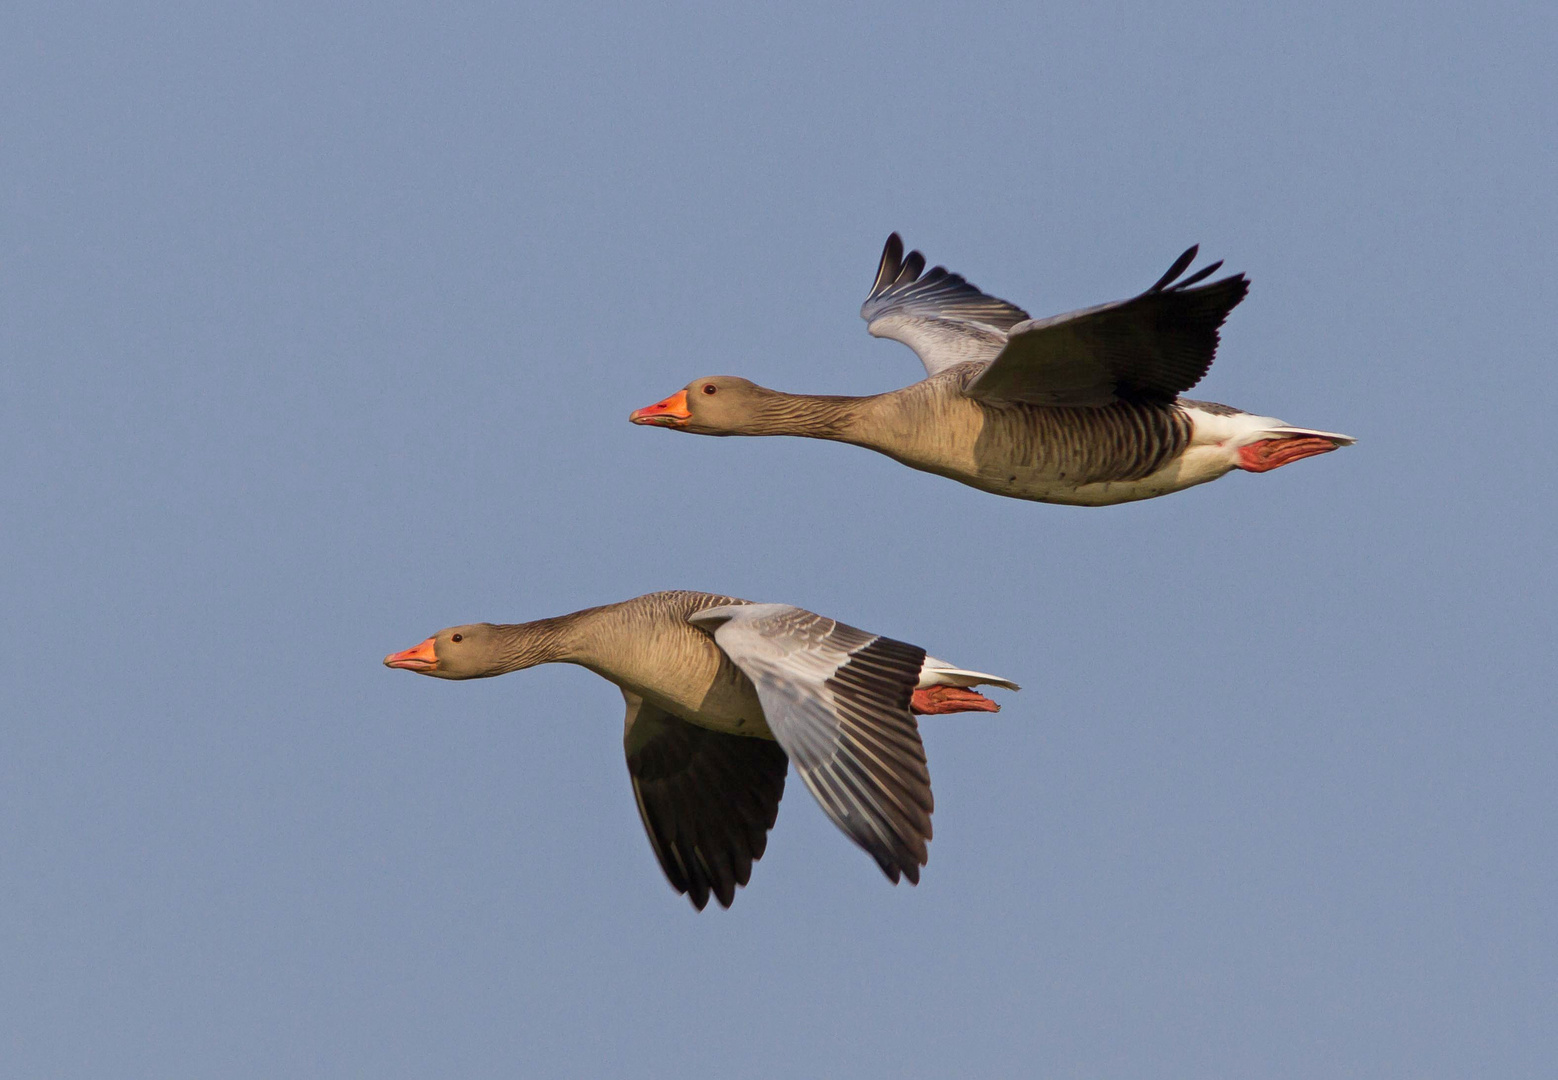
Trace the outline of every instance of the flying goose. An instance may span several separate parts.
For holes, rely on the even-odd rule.
[[[518,625],[476,624],[446,628],[411,649],[385,656],[385,665],[447,679],[485,678],[549,662],[578,663],[619,686],[626,701],[625,753],[637,807],[655,854],[670,884],[702,911],[711,895],[729,908],[736,888],[747,884],[776,818],[789,760],[832,821],[873,857],[890,880],[917,883],[931,837],[932,798],[925,753],[913,715],[998,710],[998,706],[971,687],[986,684],[1017,690],[1016,684],[992,675],[960,669],[928,656],[917,646],[866,632],[796,607],[691,591],[669,591]]]
[[[630,414],[631,422],[709,435],[793,435],[852,443],[881,452],[902,463],[1000,495],[1037,501],[1096,506],[1152,498],[1219,478],[1236,468],[1259,473],[1355,442],[1350,436],[1304,428],[1223,405],[1178,397],[1206,375],[1219,341],[1219,327],[1249,289],[1242,273],[1200,285],[1223,264],[1219,261],[1182,277],[1199,251],[1189,247],[1154,285],[1136,297],[1039,320],[939,266],[924,274],[925,258],[916,250],[906,257],[897,233],[888,237],[874,285],[860,312],[871,334],[904,342],[922,359],[928,377],[898,391],[860,398],[783,394],[730,375],[699,379],[667,398]]]

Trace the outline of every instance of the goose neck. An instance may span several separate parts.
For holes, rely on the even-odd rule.
[[[770,390],[752,411],[741,433],[751,435],[775,435],[798,436],[848,442],[857,441],[863,419],[873,398],[841,396],[791,394]]]
[[[499,673],[507,673],[547,663],[562,662],[579,662],[585,637],[583,623],[592,612],[582,611],[566,615],[540,619],[525,623],[497,625]]]

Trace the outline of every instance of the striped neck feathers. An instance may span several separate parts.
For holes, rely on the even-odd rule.
[[[598,609],[587,609],[566,615],[541,619],[519,624],[494,624],[490,658],[495,668],[490,674],[503,674],[553,662],[579,662],[584,639],[581,624]]]
[[[856,441],[862,417],[873,397],[790,394],[754,386],[742,399],[740,412],[721,420],[711,434],[752,436],[797,436],[848,442]]]

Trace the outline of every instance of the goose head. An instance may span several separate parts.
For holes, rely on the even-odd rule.
[[[666,427],[700,434],[727,435],[746,433],[752,421],[761,414],[763,403],[779,395],[746,379],[732,376],[713,376],[695,380],[686,387],[659,402],[633,411],[628,419],[635,424]]]
[[[498,628],[491,624],[482,623],[447,628],[411,648],[386,656],[383,661],[386,666],[446,679],[472,679],[501,674],[511,669],[506,663],[506,650],[502,648]]]

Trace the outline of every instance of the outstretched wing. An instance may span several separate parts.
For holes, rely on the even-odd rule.
[[[1219,342],[1219,327],[1248,291],[1248,280],[1241,274],[1192,288],[1223,265],[1219,261],[1175,282],[1196,257],[1198,246],[1188,248],[1157,283],[1135,298],[1011,326],[1004,349],[964,390],[972,397],[1050,406],[1103,406],[1119,400],[1168,402],[1195,385],[1209,369]]]
[[[758,604],[709,608],[690,617],[689,622],[712,631],[716,642],[755,685],[768,725],[829,817],[874,859],[893,883],[905,876],[914,884],[927,860],[933,802],[923,746],[909,704],[926,656],[919,647],[874,635],[789,605]]]
[[[727,909],[733,901],[735,889],[748,883],[753,863],[765,853],[767,834],[775,822],[787,771],[785,750],[770,740],[714,732],[689,723],[625,690],[627,706],[624,741],[627,764],[639,812],[653,849],[671,885],[702,911],[712,893]]]
[[[938,266],[921,276],[926,261],[921,253],[913,250],[905,259],[902,240],[896,232],[887,239],[874,285],[860,312],[872,335],[897,340],[909,346],[920,358],[931,376],[953,365],[970,360],[987,361],[1001,352],[1009,328],[1029,318],[1025,311],[1005,301],[985,294],[962,277]]]

